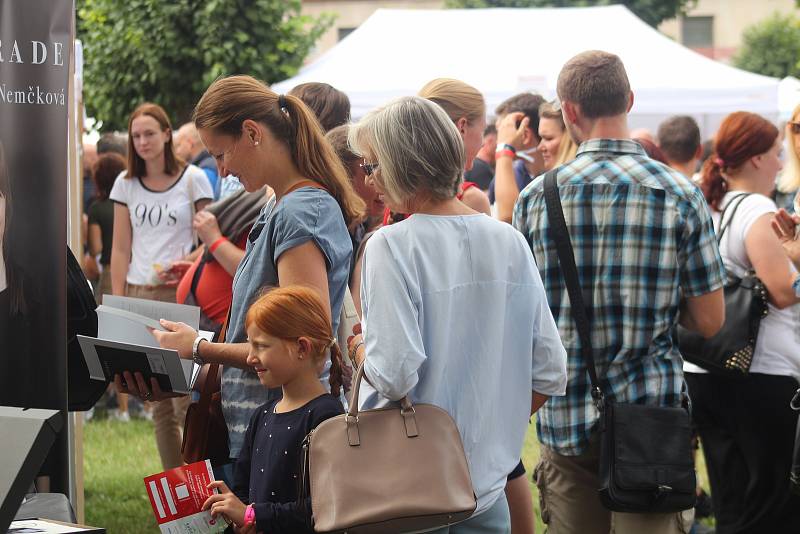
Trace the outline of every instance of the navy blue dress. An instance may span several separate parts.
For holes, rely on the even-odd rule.
[[[254,504],[257,531],[273,534],[286,533],[313,533],[310,499],[298,503],[302,456],[302,443],[307,434],[321,422],[344,412],[340,401],[329,394],[323,394],[298,409],[283,413],[275,413],[274,408],[280,399],[270,401],[257,409],[251,418],[245,437],[244,443],[235,467],[233,491],[244,504]]]

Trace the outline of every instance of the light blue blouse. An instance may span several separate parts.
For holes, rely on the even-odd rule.
[[[530,414],[532,390],[547,395],[564,395],[566,384],[566,355],[545,297],[543,285],[531,253],[521,234],[508,225],[481,214],[465,216],[436,216],[416,214],[404,221],[378,230],[365,248],[361,291],[366,355],[365,372],[372,385],[362,382],[361,409],[376,408],[409,394],[412,402],[432,403],[444,409],[454,418],[462,438],[478,503],[476,514],[488,510],[504,489],[507,476],[518,464]]]

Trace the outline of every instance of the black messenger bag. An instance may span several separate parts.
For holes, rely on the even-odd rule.
[[[631,513],[666,513],[682,511],[693,507],[695,503],[696,480],[691,445],[691,430],[688,410],[680,407],[665,407],[613,402],[606,398],[600,387],[595,367],[589,324],[572,247],[561,204],[554,171],[550,171],[544,177],[544,193],[551,236],[555,241],[559,262],[566,284],[571,306],[571,314],[577,326],[582,354],[590,376],[592,396],[600,414],[600,426],[601,452],[599,464],[599,496],[604,506],[611,511]]]

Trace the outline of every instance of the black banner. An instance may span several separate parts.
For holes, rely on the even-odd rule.
[[[65,281],[67,229],[68,130],[70,58],[74,48],[72,31],[74,11],[72,0],[0,0],[0,241],[3,247],[0,262],[0,405],[56,409],[67,412]],[[67,462],[66,431],[64,430],[42,472],[51,476],[52,491],[67,492]]]

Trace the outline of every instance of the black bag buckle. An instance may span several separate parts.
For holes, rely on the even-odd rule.
[[[604,395],[602,391],[599,387],[595,386],[591,388],[591,395],[597,409],[601,413],[604,409]]]

